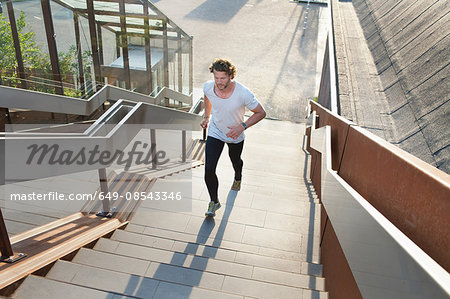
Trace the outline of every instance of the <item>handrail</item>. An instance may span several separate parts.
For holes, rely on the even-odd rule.
[[[83,115],[89,115],[93,112],[105,102],[109,100],[116,101],[120,99],[125,99],[132,102],[141,102],[149,104],[158,104],[165,98],[170,98],[188,104],[192,104],[192,94],[188,95],[172,90],[167,87],[163,87],[155,97],[140,94],[117,87],[109,85],[105,85],[98,91],[88,99],[82,99],[59,95],[21,89],[4,86],[0,86],[0,107],[9,108],[16,108],[59,113]]]
[[[327,12],[329,21],[328,26],[327,40],[325,49],[324,58],[322,69],[322,73],[318,97],[318,102],[329,109],[333,112],[339,114],[338,102],[337,85],[337,80],[336,61],[334,43],[334,31],[332,11],[332,1],[328,1],[328,7]]]
[[[354,124],[338,120],[338,116],[330,112],[323,112],[324,108],[310,102],[312,106],[307,124],[310,147],[321,154],[319,160],[311,163],[311,172],[320,172],[320,183],[315,182],[316,191],[319,187],[320,198],[324,208],[322,219],[328,219],[322,225],[322,254],[327,247],[336,252],[330,253],[336,261],[338,247],[342,248],[344,257],[359,290],[363,298],[380,298],[388,290],[395,293],[397,298],[410,298],[416,296],[427,298],[447,298],[450,294],[450,274],[421,248],[374,205],[360,194],[342,176],[340,172],[344,166],[334,156],[341,160],[344,155],[341,151],[349,151],[351,146],[347,136],[342,137],[339,132],[349,130],[348,126],[361,132],[365,131]],[[448,194],[440,194],[444,198],[450,196],[450,182],[446,180],[440,180],[438,176],[435,184],[443,184],[442,191]],[[333,266],[324,262],[324,272],[329,271]],[[336,235],[338,245],[330,237],[330,231]],[[371,184],[378,184],[371,170],[371,180]],[[345,288],[341,282],[335,283],[339,288]],[[326,279],[340,279],[340,277],[329,277],[325,274]],[[439,238],[448,238],[448,234],[443,233]],[[377,276],[384,279],[372,279]],[[359,146],[360,151],[366,149]],[[316,119],[319,114],[319,123]],[[343,273],[341,268],[338,272]],[[353,175],[359,176],[357,172]],[[392,194],[394,200],[396,195]]]
[[[34,168],[26,164],[26,149],[32,144],[49,145],[63,145],[64,149],[79,153],[87,148],[91,149],[98,146],[97,150],[101,152],[105,150],[115,151],[118,149],[123,150],[140,130],[142,126],[133,126],[133,124],[147,124],[153,127],[151,134],[152,163],[155,167],[157,162],[155,134],[155,128],[170,124],[173,130],[181,130],[182,146],[182,163],[186,163],[186,130],[199,130],[201,116],[195,114],[169,108],[139,102],[131,106],[123,100],[119,100],[83,133],[40,133],[34,134],[29,131],[22,133],[3,133],[4,137],[0,137],[0,141],[4,150],[6,163],[4,169],[7,176],[2,183],[41,178],[95,169],[99,170],[102,191],[107,192],[107,186],[102,175],[106,177],[104,170],[106,166],[97,162],[60,167],[45,163],[41,166],[39,162]],[[0,250],[2,254],[1,261],[13,262],[25,256],[22,254],[13,252],[0,209]],[[103,209],[98,215],[111,216],[109,200],[103,200]],[[23,176],[26,169],[26,177]]]
[[[332,2],[334,1],[329,1],[329,6],[328,13],[329,17],[328,36],[328,46],[329,56],[330,78],[330,98],[331,112],[338,113],[337,89],[337,81],[336,76],[337,72],[336,67],[336,60],[335,51],[334,44],[335,46],[334,39],[334,29],[332,11]]]
[[[41,165],[34,167],[28,167],[26,161],[30,151],[28,147],[34,144],[43,145],[61,144],[75,153],[79,153],[84,148],[90,148],[94,145],[99,145],[98,150],[101,152],[108,149],[121,150],[133,139],[144,124],[155,128],[170,125],[176,130],[200,130],[201,116],[194,114],[170,108],[150,104],[138,103],[133,106],[127,105],[125,101],[119,100],[103,115],[82,134],[60,133],[56,134],[52,133],[29,134],[15,133],[5,133],[1,139],[5,140],[5,154],[9,153],[6,166],[7,181],[28,180],[48,177],[96,169],[106,167],[96,163],[81,165],[73,165],[69,167],[58,167],[54,165]],[[27,169],[26,179],[20,170]]]

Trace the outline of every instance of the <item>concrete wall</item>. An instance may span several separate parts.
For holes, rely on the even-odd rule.
[[[446,0],[429,0],[425,1],[409,0],[353,0],[353,4],[375,63],[382,85],[382,89],[388,101],[388,113],[391,117],[394,134],[394,143],[414,155],[450,174],[450,86],[449,82],[450,66],[450,26],[448,26],[450,19],[450,2]]]

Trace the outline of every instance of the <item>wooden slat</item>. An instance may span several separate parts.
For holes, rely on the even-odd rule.
[[[82,217],[84,215],[81,213],[75,213],[73,214],[68,216],[54,221],[44,225],[35,228],[13,236],[10,239],[11,243],[14,244],[31,237],[45,232],[67,223],[75,220]]]
[[[122,223],[117,219],[100,218],[92,215],[79,218],[48,231],[43,232],[30,238],[24,239],[12,245],[15,252],[21,252],[27,254],[27,258],[12,264],[0,264],[0,290],[64,256],[92,242],[127,223]]]

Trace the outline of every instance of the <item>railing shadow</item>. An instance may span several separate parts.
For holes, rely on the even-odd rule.
[[[316,207],[314,195],[315,195],[315,191],[311,181],[308,177],[308,167],[310,154],[306,149],[306,135],[303,135],[302,150],[305,154],[304,167],[303,178],[306,188],[310,204],[309,207],[309,222],[307,244],[307,248],[306,261],[311,263],[318,262],[314,258],[314,233],[316,229],[315,227]]]

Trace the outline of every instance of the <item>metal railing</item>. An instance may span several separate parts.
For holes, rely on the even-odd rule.
[[[394,294],[396,298],[411,298],[415,296],[423,298],[447,298],[450,294],[450,274],[443,268],[449,257],[447,244],[449,243],[448,224],[448,213],[450,193],[450,177],[393,146],[311,101],[310,113],[307,125],[309,150],[313,157],[311,164],[311,178],[323,204],[321,253],[327,285],[338,285],[338,288],[331,288],[330,295],[337,296],[348,291],[350,282],[345,280],[344,275],[333,275],[343,269],[333,269],[337,259],[344,259],[341,264],[348,264],[356,286],[351,296],[367,298],[380,298]],[[403,210],[403,215],[414,215],[418,228],[413,231],[407,229],[408,219],[399,219],[398,210]],[[428,198],[432,193],[435,198],[430,198],[427,207],[415,206],[424,196]],[[426,227],[436,235],[431,235],[421,231],[419,227]],[[406,187],[412,189],[401,194],[395,191]],[[390,155],[392,160],[386,163],[384,159],[376,158]],[[374,159],[372,167],[368,167],[367,159]],[[336,261],[330,262],[329,255]],[[383,177],[388,178],[388,182],[383,181]],[[424,178],[417,180],[422,174]],[[437,233],[442,229],[445,233]],[[333,233],[337,241],[333,241]],[[337,254],[341,249],[343,254]],[[444,244],[437,246],[438,242]]]
[[[15,167],[4,167],[6,175],[4,183],[36,179],[90,170],[98,169],[100,184],[102,191],[107,192],[108,188],[106,181],[105,165],[95,163],[79,165],[72,165],[68,167],[55,167],[45,163],[39,167],[27,167],[25,159],[27,149],[32,144],[62,144],[74,152],[79,152],[85,148],[92,148],[92,144],[99,145],[98,151],[109,150],[123,150],[133,139],[141,129],[140,124],[151,124],[150,139],[152,154],[152,167],[156,168],[158,161],[156,155],[156,129],[161,128],[181,131],[181,163],[187,162],[186,152],[186,131],[200,130],[200,123],[202,119],[200,115],[140,102],[136,103],[119,100],[83,133],[33,133],[33,129],[22,132],[4,132],[0,140],[4,153],[15,153],[7,156],[7,164]],[[6,262],[12,262],[25,256],[13,252],[2,215],[0,213],[0,250],[2,254],[2,260]],[[111,216],[109,200],[103,200],[103,208],[99,214],[103,216]],[[108,93],[115,92],[119,94],[131,94],[129,91],[112,88]],[[108,85],[101,90],[105,96],[108,92]],[[97,100],[95,104],[99,105],[102,102]],[[26,168],[26,175],[22,172]]]
[[[109,85],[105,85],[91,96],[87,99],[74,98],[66,96],[26,90],[4,86],[0,86],[0,107],[7,108],[29,109],[30,110],[83,115],[88,115],[95,111],[100,106],[107,101],[116,101],[120,99],[125,99],[132,102],[141,102],[149,104],[160,104],[166,98],[168,98],[191,105],[192,103],[192,95],[187,95],[170,89],[165,87],[161,89],[157,95],[153,97],[137,93],[113,86]]]
[[[327,38],[322,69],[322,74],[320,83],[318,99],[317,100],[320,104],[334,112],[339,113],[337,86],[337,79],[336,60],[334,42],[334,35],[332,11],[332,1],[328,1],[328,6],[327,11],[329,23],[328,24],[328,29]]]

